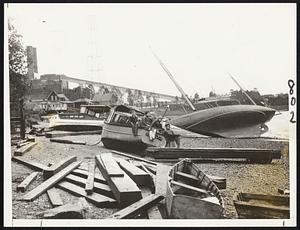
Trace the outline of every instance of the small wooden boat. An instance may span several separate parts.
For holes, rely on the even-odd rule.
[[[105,120],[110,110],[110,107],[105,105],[82,105],[79,113],[61,113],[53,115],[49,120],[49,127],[55,130],[74,131],[84,131],[97,130],[101,130]]]
[[[239,218],[244,219],[290,219],[289,196],[266,195],[264,194],[242,193],[236,193],[233,202],[239,217]]]
[[[168,217],[173,219],[215,219],[222,218],[224,210],[224,201],[218,188],[209,177],[205,174],[193,163],[188,159],[184,159],[173,166],[169,173],[169,180],[167,181],[166,204]]]
[[[138,118],[141,118],[144,114],[142,112],[130,107],[122,105],[119,105],[112,108],[109,115],[107,119],[104,123],[102,131],[101,140],[104,146],[108,148],[121,150],[128,151],[132,151],[136,152],[145,150],[149,146],[163,147],[166,143],[165,137],[157,133],[154,140],[150,140],[149,135],[149,131],[145,128],[138,125],[136,135],[134,135],[132,126],[130,123],[130,118],[134,110]]]

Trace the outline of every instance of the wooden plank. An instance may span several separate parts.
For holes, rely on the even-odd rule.
[[[81,196],[86,198],[86,200],[94,204],[98,207],[114,207],[117,205],[117,201],[115,199],[108,197],[102,195],[97,193],[92,193],[91,195],[87,195],[83,187],[78,186],[66,181],[61,181],[57,186],[57,187],[66,191],[76,196]]]
[[[107,175],[111,177],[122,177],[124,176],[124,172],[122,171],[120,167],[114,159],[111,153],[101,153],[100,156],[102,163],[104,166],[106,170]]]
[[[88,131],[72,132],[63,132],[65,131],[57,132],[48,132],[44,135],[48,138],[59,137],[68,136],[85,135],[101,134],[103,132],[100,130],[95,130],[93,131]]]
[[[146,213],[146,217],[149,219],[163,219],[161,214],[157,205],[153,205],[155,206],[148,208],[150,209],[147,209]],[[151,195],[152,193],[150,189],[151,188],[146,187],[142,187],[141,189],[143,198],[147,198],[146,197]]]
[[[115,159],[123,170],[127,173],[132,180],[138,185],[150,185],[150,176],[148,173],[132,164],[125,160],[121,158],[115,158]]]
[[[73,170],[71,173],[71,174],[76,175],[80,177],[87,178],[88,176],[88,171],[84,170],[78,168],[78,169]],[[107,182],[103,176],[101,176],[103,175],[97,172],[95,172],[94,177],[94,181],[97,182],[107,184]]]
[[[218,176],[207,175],[207,177],[213,181],[217,186],[220,189],[226,189],[226,178],[216,177]],[[178,171],[174,173],[176,174],[175,175],[183,178],[188,179],[191,181],[195,182],[196,183],[201,179],[193,175],[185,173]]]
[[[96,157],[95,155],[96,163],[101,172],[103,176],[106,180],[112,191],[115,197],[118,201],[121,206],[124,206],[129,205],[133,203],[142,198],[141,191],[137,186],[133,180],[132,180],[125,172],[123,177],[111,177],[107,174],[106,169],[103,164],[99,155],[97,155]]]
[[[60,171],[64,168],[77,160],[77,157],[75,156],[71,156],[69,157],[68,157],[55,164],[52,165],[46,169],[44,171],[43,175],[45,179],[47,179],[49,178]]]
[[[99,183],[98,182],[94,182],[93,189],[94,192],[110,197],[114,198],[112,191],[108,185]],[[76,176],[71,174],[68,174],[64,179],[64,180],[77,185],[84,188],[87,180],[81,177]],[[88,193],[87,195],[89,195]]]
[[[95,167],[95,163],[93,160],[91,163],[91,160],[88,164],[88,176],[86,181],[85,190],[88,195],[92,194],[93,193],[94,181]]]
[[[14,152],[14,156],[21,156],[25,153],[29,151],[35,146],[37,145],[37,142],[31,142],[33,143],[29,143],[29,144],[22,147],[18,149]]]
[[[167,180],[169,179],[169,175],[170,166],[165,165],[161,164],[157,165],[156,179],[155,184],[155,193],[164,195],[166,194],[167,184]]]
[[[140,164],[140,168],[144,170],[144,171],[150,175],[150,183],[149,188],[150,186],[151,191],[155,192],[155,182],[156,178],[155,180],[155,175],[151,172],[142,164],[141,166]]]
[[[157,159],[163,158],[167,159],[190,158],[225,158],[223,159],[230,158],[245,158],[250,160],[259,161],[266,161],[274,159],[281,159],[281,151],[278,149],[268,149],[246,148],[164,148],[150,147],[146,149],[147,154]]]
[[[165,198],[163,196],[159,194],[153,194],[151,195],[146,197],[140,200],[121,210],[108,217],[108,219],[126,219],[133,218],[139,214],[143,212],[149,208],[152,207]]]
[[[26,194],[21,198],[21,200],[30,201],[34,200],[36,198],[47,190],[54,186],[57,183],[61,180],[73,170],[80,165],[81,161],[77,161],[79,162],[75,162],[65,168],[53,176],[48,179],[38,186]]]
[[[50,201],[53,207],[55,207],[63,205],[63,202],[61,198],[59,193],[58,193],[57,189],[53,187],[53,188],[47,190],[47,193]]]
[[[82,145],[86,145],[86,142],[80,141],[75,141],[64,139],[50,138],[50,142],[54,142],[68,144],[75,144]]]
[[[12,156],[12,160],[14,161],[22,164],[25,165],[34,170],[41,171],[42,171],[48,168],[48,167],[38,162],[37,162],[26,160],[21,157],[14,156],[13,158]]]
[[[17,191],[25,192],[25,191],[28,187],[37,177],[39,173],[40,172],[34,172],[32,173],[24,179],[22,183],[17,186]]]
[[[115,154],[116,154],[130,158],[140,161],[148,163],[152,165],[156,165],[155,166],[158,164],[152,161],[148,160],[147,160],[143,158],[137,157],[130,154],[128,154],[118,151],[112,150],[111,152]]]
[[[182,183],[177,181],[171,180],[171,184],[182,187],[188,189],[193,190],[193,191],[205,194],[208,194],[208,191],[207,191],[203,189],[202,189],[192,186],[185,184]]]

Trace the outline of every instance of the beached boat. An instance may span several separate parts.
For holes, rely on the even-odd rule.
[[[205,135],[213,136],[226,137],[258,137],[262,134],[266,132],[269,128],[264,124],[268,121],[274,116],[275,110],[267,107],[255,105],[243,105],[240,104],[236,105],[230,105],[218,106],[200,110],[184,115],[171,119],[171,124],[178,127],[197,133]]]
[[[173,166],[169,172],[169,178],[167,182],[166,203],[168,217],[173,219],[215,219],[222,218],[224,210],[224,201],[218,188],[207,175],[200,170],[197,166],[188,159],[184,159]]]
[[[102,131],[101,140],[105,147],[113,149],[121,149],[125,151],[139,151],[143,150],[149,146],[161,147],[165,146],[166,142],[165,138],[161,135],[157,134],[154,140],[150,141],[149,136],[149,132],[146,128],[138,126],[136,135],[133,134],[132,126],[130,123],[130,118],[133,112],[140,118],[145,115],[142,112],[130,107],[122,105],[119,105],[112,108],[109,115],[107,119],[104,123]]]
[[[231,77],[237,84],[253,105],[245,105],[237,104],[235,100],[223,100],[221,97],[214,100],[199,101],[195,106],[191,101],[186,95],[187,95],[179,85],[173,76],[164,64],[153,51],[153,54],[161,66],[175,85],[191,108],[193,112],[172,119],[171,124],[186,130],[201,134],[210,136],[235,138],[248,137],[258,137],[269,129],[265,123],[268,121],[274,116],[276,110],[262,106],[256,105],[252,98],[247,94],[233,77]]]
[[[110,106],[102,105],[81,105],[80,112],[78,113],[60,113],[53,115],[49,118],[49,128],[56,130],[73,131],[99,130],[101,130],[105,120],[108,115],[110,110]]]
[[[239,217],[239,218],[244,219],[290,219],[290,210],[289,205],[290,201],[289,196],[266,195],[264,194],[242,193],[236,193],[233,202]]]

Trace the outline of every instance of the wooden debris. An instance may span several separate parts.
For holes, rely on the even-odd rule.
[[[88,176],[88,171],[84,170],[78,168],[78,169],[73,170],[71,173],[71,174],[76,175],[80,177],[87,178]],[[107,184],[107,181],[105,179],[100,173],[96,172],[95,171],[94,177],[94,181],[97,182]]]
[[[55,164],[52,165],[46,169],[44,171],[43,175],[45,179],[47,179],[49,178],[60,171],[64,168],[77,160],[76,156],[72,156],[68,157]]]
[[[278,188],[278,193],[282,195],[290,195],[290,190],[286,189],[284,189]]]
[[[172,180],[170,183],[177,186],[191,190],[192,190],[199,193],[208,194],[208,191],[203,189],[202,189],[192,186],[176,181]]]
[[[219,158],[226,159],[241,158],[260,163],[270,163],[274,159],[281,159],[281,151],[277,149],[268,149],[246,148],[164,148],[150,147],[146,149],[147,154],[157,159],[163,158],[166,159],[190,158]]]
[[[14,156],[13,158],[12,156],[12,160],[27,166],[32,169],[34,170],[41,171],[42,171],[48,168],[48,167],[38,162],[37,162],[26,160],[21,157]]]
[[[153,205],[155,206],[149,208],[148,210],[147,208],[146,215],[149,220],[150,219],[163,219],[161,214],[157,205]],[[151,195],[152,193],[150,189],[151,188],[143,187],[141,189],[143,198],[147,198],[146,197]]]
[[[118,201],[121,206],[129,205],[135,202],[140,199],[141,199],[142,195],[141,196],[141,191],[137,186],[133,180],[132,180],[125,172],[123,177],[119,177],[109,176],[107,173],[106,168],[105,168],[99,155],[95,156],[96,162],[97,165],[101,172],[103,176],[106,180],[112,191],[115,197]]]
[[[21,156],[25,153],[29,151],[35,146],[37,145],[37,142],[31,142],[33,143],[29,143],[29,144],[22,147],[18,149],[14,152],[14,156]]]
[[[38,186],[23,196],[21,199],[27,201],[32,201],[47,190],[54,186],[57,183],[61,180],[73,170],[80,165],[81,161],[77,161],[79,162],[75,162],[65,168],[53,176],[48,179]]]
[[[152,207],[165,198],[164,197],[164,196],[157,194],[153,194],[151,195],[146,197],[140,200],[121,210],[108,217],[108,219],[128,219],[133,218],[139,214],[145,212],[148,208]]]
[[[130,158],[140,161],[148,163],[152,165],[156,165],[158,164],[152,161],[148,160],[145,160],[147,159],[137,157],[130,154],[123,153],[118,151],[112,150],[114,151],[110,151],[115,154],[116,154]]]
[[[25,192],[25,191],[28,187],[37,177],[39,173],[40,172],[35,172],[31,173],[29,176],[28,175],[22,183],[17,186],[17,191]]]
[[[58,137],[67,136],[83,135],[100,134],[103,132],[100,130],[95,130],[93,131],[88,131],[72,132],[66,132],[62,131],[58,132],[49,132],[45,134],[47,135],[44,135],[48,138]]]
[[[151,172],[142,164],[140,167],[147,173],[150,175],[150,184],[149,188],[150,187],[152,192],[155,192],[155,184],[156,178],[155,180],[155,175]]]
[[[108,197],[102,195],[97,193],[92,193],[91,195],[87,195],[83,187],[78,186],[66,181],[61,181],[57,186],[61,189],[62,189],[76,196],[81,196],[85,197],[87,201],[92,203],[96,205],[98,207],[115,207],[117,203],[117,202],[115,199]]]
[[[63,205],[63,202],[56,188],[53,187],[53,188],[47,190],[47,193],[50,201],[53,207],[55,207]]]
[[[137,185],[150,185],[150,175],[146,172],[137,167],[136,166],[121,158],[116,158],[116,160],[120,166],[127,174]]]
[[[67,204],[51,209],[45,211],[44,214],[44,218],[47,219],[85,219],[86,217],[86,213],[88,206],[83,203],[81,197],[76,204]]]
[[[112,191],[108,185],[99,183],[98,182],[94,182],[93,189],[93,191],[106,196],[114,198]],[[64,179],[64,180],[82,187],[84,188],[87,180],[81,177],[76,176],[71,174],[68,174]],[[88,192],[87,194],[89,195]]]
[[[166,194],[167,184],[167,180],[169,179],[169,175],[170,166],[165,165],[161,164],[157,165],[156,179],[155,186],[155,192],[156,194],[160,194],[164,195]]]
[[[117,163],[114,158],[113,158],[111,153],[102,153],[101,155],[100,153],[100,158],[104,167],[105,167],[106,173],[108,176],[113,177],[122,177],[124,176],[124,172],[121,169]]]
[[[50,138],[50,142],[54,142],[68,144],[75,144],[82,145],[86,145],[86,142],[80,141],[75,141],[64,139],[60,139]]]
[[[88,195],[92,194],[94,185],[94,181],[95,167],[95,162],[93,161],[91,162],[89,162],[88,167],[88,176],[86,181],[85,190]]]

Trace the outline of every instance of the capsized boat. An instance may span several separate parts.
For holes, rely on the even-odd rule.
[[[122,105],[119,105],[112,108],[108,117],[104,123],[102,130],[101,140],[104,146],[108,148],[114,149],[118,149],[126,151],[135,151],[133,152],[142,151],[149,146],[163,147],[167,143],[163,135],[156,133],[156,136],[154,140],[149,140],[149,132],[146,128],[139,125],[137,129],[136,135],[134,135],[131,123],[130,122],[130,118],[134,110],[134,112],[140,120],[144,114],[144,113],[134,108]]]
[[[290,210],[289,206],[290,202],[289,196],[282,196],[262,194],[246,193],[236,193],[233,202],[239,217],[239,218],[244,219],[290,219]]]
[[[171,124],[178,127],[197,133],[210,136],[229,137],[258,137],[262,134],[266,132],[269,128],[264,124],[268,121],[274,116],[275,110],[267,107],[255,105],[232,105],[228,105],[212,107],[206,109],[200,110],[184,115],[171,119]]]
[[[101,130],[104,123],[104,121],[107,117],[111,108],[110,106],[104,105],[81,105],[80,112],[78,113],[59,113],[54,115],[49,118],[49,128],[56,130],[73,131],[82,131]]]
[[[258,137],[269,129],[264,123],[268,121],[274,116],[276,110],[262,106],[258,106],[241,87],[233,77],[231,76],[241,89],[253,104],[254,105],[233,105],[230,103],[224,104],[220,106],[221,103],[207,103],[208,107],[209,108],[199,109],[202,103],[198,103],[197,107],[193,105],[193,104],[179,85],[173,76],[164,64],[152,50],[154,56],[185,99],[188,104],[194,112],[176,118],[171,121],[172,125],[197,133],[211,136],[228,137]]]
[[[184,159],[173,166],[169,172],[169,178],[167,182],[167,190],[165,199],[167,212],[169,218],[173,219],[215,219],[222,218],[224,210],[224,201],[218,188],[208,176],[204,173],[189,159]]]

